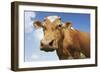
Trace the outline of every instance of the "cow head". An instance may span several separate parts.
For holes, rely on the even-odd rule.
[[[39,21],[35,21],[33,24],[36,29],[40,28],[41,26],[43,28],[44,36],[45,37],[41,40],[40,44],[41,42],[41,50],[43,50],[47,52],[49,51],[53,51],[57,49],[58,49],[58,45],[59,41],[61,38],[61,33],[62,27],[66,27],[69,28],[69,25],[66,25],[62,26],[61,18],[58,16],[49,16],[45,18],[43,22]]]

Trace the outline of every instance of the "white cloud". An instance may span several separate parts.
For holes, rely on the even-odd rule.
[[[32,54],[31,59],[32,60],[38,60],[39,58],[40,57],[36,54]]]
[[[40,29],[36,29],[35,32],[35,36],[40,40],[42,40],[44,36],[43,31],[43,29],[41,27]]]
[[[34,12],[25,12],[25,33],[29,33],[33,31],[34,27],[33,24],[35,16],[36,18],[36,13]],[[40,40],[44,37],[43,33],[43,29],[41,28],[39,29],[35,29],[34,33],[32,34],[36,34],[34,35]]]
[[[56,19],[60,17],[53,15],[55,16],[48,16],[47,19],[48,19],[52,22],[56,20]]]
[[[26,33],[30,33],[33,29],[33,24],[35,16],[36,18],[36,13],[34,12],[25,12],[25,31]]]

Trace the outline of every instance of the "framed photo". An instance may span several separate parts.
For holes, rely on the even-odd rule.
[[[98,66],[97,65],[97,7],[95,6],[88,6],[74,5],[54,4],[42,3],[22,2],[12,2],[11,5],[11,68],[13,71],[17,71],[36,70],[52,69],[67,68],[86,67]]]

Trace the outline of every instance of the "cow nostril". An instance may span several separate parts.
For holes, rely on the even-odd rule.
[[[41,46],[43,46],[44,45],[41,41]]]
[[[49,44],[51,47],[53,45],[53,41],[55,40],[52,40]]]

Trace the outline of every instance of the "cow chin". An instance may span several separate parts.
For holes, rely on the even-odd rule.
[[[52,52],[57,48],[52,47],[41,47],[40,50],[43,51],[48,52]]]
[[[56,49],[48,48],[41,48],[42,51],[48,52],[52,52]]]

